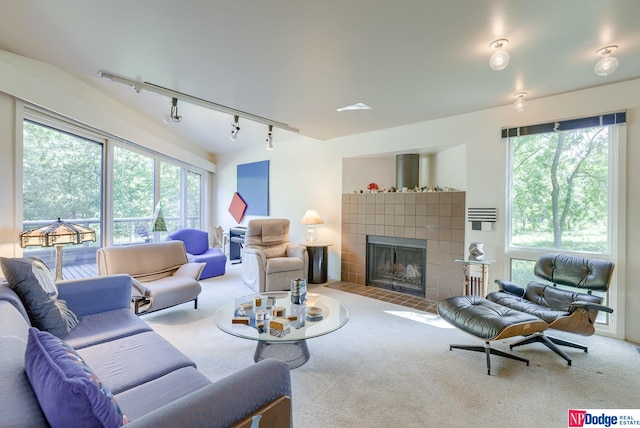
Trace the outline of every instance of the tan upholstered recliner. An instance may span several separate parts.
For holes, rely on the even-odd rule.
[[[185,247],[183,241],[168,241],[159,243],[106,247],[98,249],[97,256],[98,273],[102,276],[116,274],[129,274],[133,279],[132,296],[135,313],[147,313],[173,306],[193,300],[197,310],[197,298],[201,291],[201,287],[198,280],[206,263],[188,263]]]
[[[306,247],[290,243],[289,233],[290,223],[289,219],[253,219],[248,222],[244,246],[242,250],[243,282],[258,292],[290,290],[291,280],[301,278],[307,280],[308,264],[308,256]]]

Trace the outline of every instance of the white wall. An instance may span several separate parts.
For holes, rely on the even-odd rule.
[[[342,193],[350,193],[361,190],[366,191],[367,187],[370,183],[376,183],[380,190],[389,189],[396,186],[396,161],[395,156],[387,156],[378,158],[346,158],[342,160]]]
[[[429,174],[430,180],[428,186],[449,187],[460,190],[466,190],[467,184],[467,161],[466,144],[462,144],[439,152],[431,156],[431,160],[429,163]]]
[[[640,231],[634,222],[640,213],[640,168],[634,168],[640,161],[640,79],[529,101],[525,113],[516,113],[510,105],[498,108],[326,141],[319,141],[302,136],[280,143],[275,132],[274,151],[259,149],[218,156],[213,193],[216,199],[213,223],[222,225],[226,229],[236,224],[227,209],[236,187],[236,165],[270,159],[270,216],[292,219],[292,239],[302,241],[305,226],[298,224],[306,209],[315,208],[326,222],[319,229],[320,240],[331,242],[329,261],[329,279],[340,279],[341,195],[343,191],[343,159],[392,152],[427,152],[431,149],[450,147],[452,156],[463,144],[466,151],[466,185],[467,206],[498,207],[498,221],[493,232],[466,231],[466,240],[484,242],[487,255],[498,260],[490,272],[491,280],[505,275],[506,269],[503,260],[505,237],[504,228],[506,146],[499,136],[501,127],[523,125],[626,109],[628,142],[626,157],[628,167],[627,186],[627,209],[622,218],[629,219],[621,253],[626,253],[617,267],[620,292],[616,316],[622,315],[626,323],[626,338],[640,343],[640,283],[632,279],[640,277]],[[15,140],[15,104],[11,95],[22,98],[136,142],[146,142],[155,149],[188,157],[214,168],[206,154],[189,142],[183,141],[79,81],[72,79],[49,66],[0,52],[0,91],[8,95],[0,94],[0,213],[0,256],[13,256],[16,252],[20,220],[16,217],[17,195],[14,154]],[[364,183],[376,180],[370,167],[360,171]]]

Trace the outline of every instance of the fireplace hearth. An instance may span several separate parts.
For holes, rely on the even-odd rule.
[[[367,276],[366,285],[392,290],[425,298],[426,256],[426,240],[396,237],[378,236],[372,235],[367,237]]]

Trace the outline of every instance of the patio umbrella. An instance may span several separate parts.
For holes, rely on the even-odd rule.
[[[62,246],[65,244],[79,244],[88,241],[96,242],[96,234],[95,230],[83,226],[61,221],[59,217],[57,221],[49,225],[23,232],[20,235],[20,245],[23,249],[28,246],[56,247],[56,260],[55,267],[56,281],[62,279]]]

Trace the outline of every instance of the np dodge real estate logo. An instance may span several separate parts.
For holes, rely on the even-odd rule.
[[[573,427],[598,426],[610,427],[614,425],[635,426],[640,427],[640,410],[636,409],[600,409],[584,410],[570,409],[568,412],[568,427],[573,428]]]

